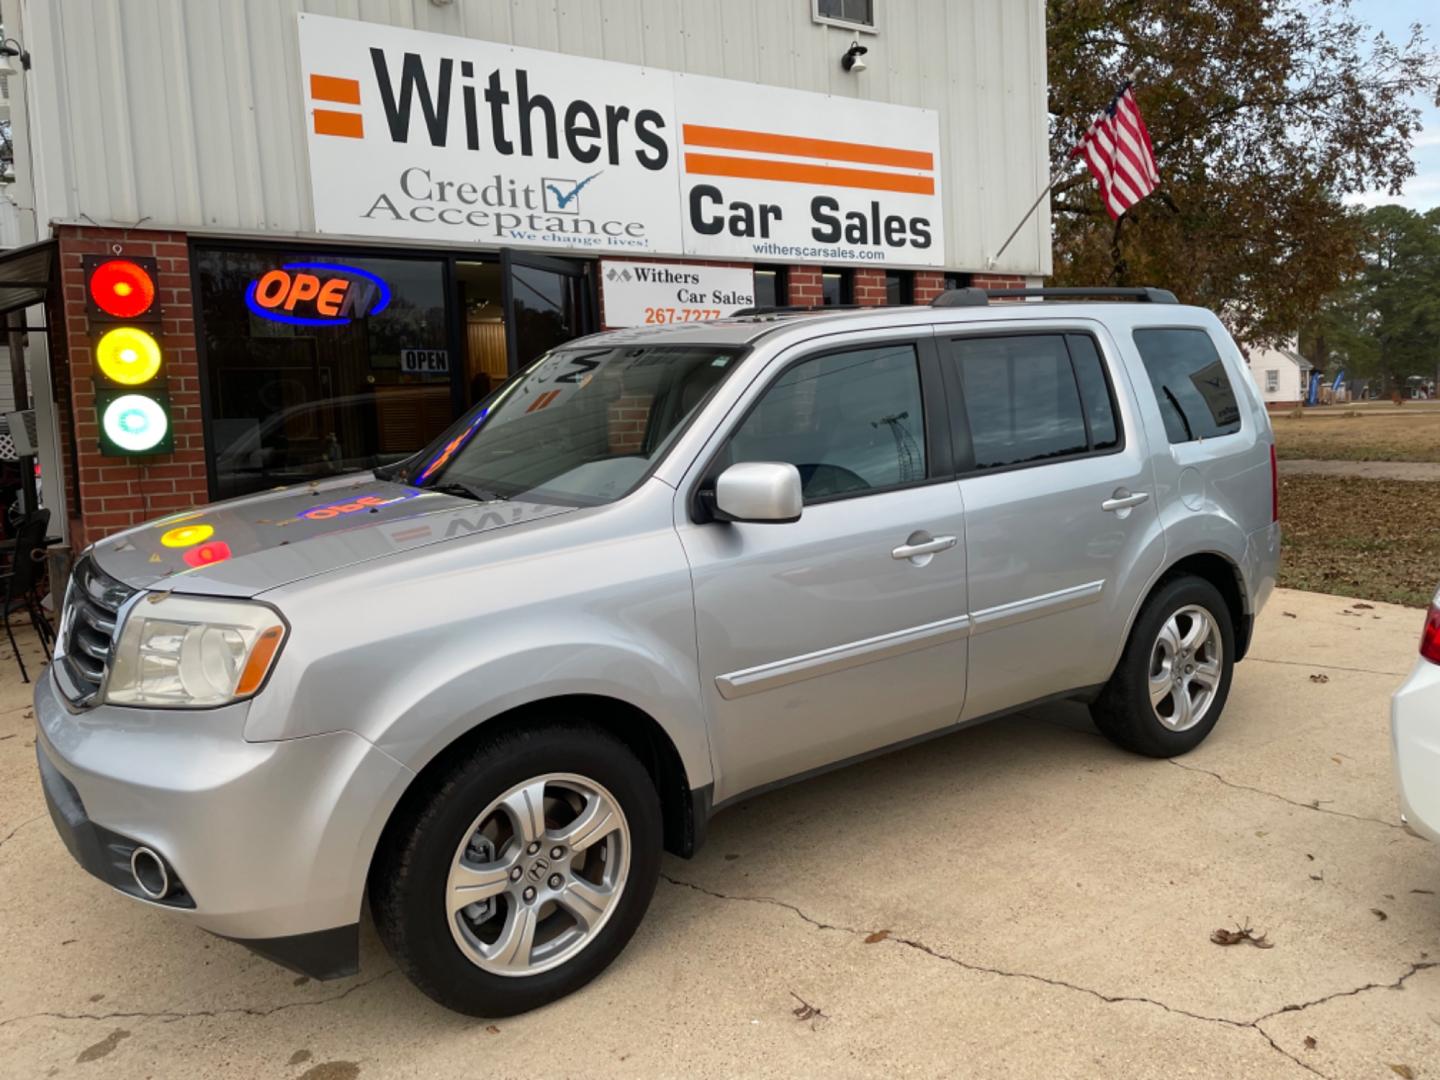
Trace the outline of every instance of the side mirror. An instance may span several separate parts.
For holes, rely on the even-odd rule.
[[[765,523],[789,523],[800,520],[803,504],[802,484],[798,469],[791,463],[757,462],[742,462],[729,467],[717,478],[714,499],[715,517],[723,521]]]

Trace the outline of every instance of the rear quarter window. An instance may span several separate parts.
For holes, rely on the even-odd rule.
[[[1207,331],[1199,328],[1136,329],[1133,336],[1150,380],[1171,443],[1181,443],[1236,433],[1241,427],[1240,411],[1233,387],[1213,340]]]

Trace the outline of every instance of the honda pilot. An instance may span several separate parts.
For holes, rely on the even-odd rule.
[[[35,690],[38,766],[55,825],[81,866],[116,890],[317,978],[354,973],[365,901],[386,949],[421,990],[451,1009],[490,1017],[528,1010],[582,987],[619,955],[650,904],[664,853],[694,855],[714,813],[768,788],[1046,701],[1084,701],[1100,732],[1133,753],[1164,758],[1187,753],[1214,730],[1278,566],[1275,452],[1267,415],[1238,349],[1216,316],[1155,289],[1000,299],[979,290],[950,290],[930,307],[755,313],[712,322],[595,334],[540,357],[418,455],[375,472],[328,477],[171,516],[98,541],[77,560],[65,597],[56,660]]]

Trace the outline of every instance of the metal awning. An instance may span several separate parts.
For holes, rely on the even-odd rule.
[[[57,272],[57,242],[53,239],[26,246],[0,251],[0,316],[44,302]]]

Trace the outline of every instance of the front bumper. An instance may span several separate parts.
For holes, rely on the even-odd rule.
[[[1440,842],[1440,667],[1420,659],[1405,682],[1393,695],[1391,706],[1392,747],[1402,812],[1410,828],[1415,832],[1433,841]]]
[[[80,713],[69,710],[48,672],[35,687],[36,745],[42,782],[57,830],[82,867],[116,889],[321,979],[355,971],[357,930],[370,859],[385,822],[414,773],[356,734],[344,731],[283,741],[253,743],[244,741],[245,704],[205,711],[151,710],[100,706]],[[142,843],[160,854],[181,884],[161,901],[147,900],[130,874],[130,852]]]

